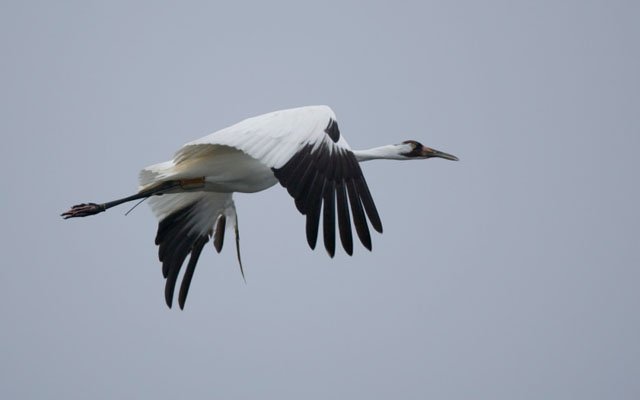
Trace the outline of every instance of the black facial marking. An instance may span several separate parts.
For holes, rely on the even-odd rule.
[[[332,139],[334,143],[337,143],[340,137],[340,132],[338,127],[338,123],[335,120],[331,119],[330,120],[328,125],[325,129],[325,133]]]
[[[417,157],[422,155],[422,153],[423,145],[420,143],[416,141],[412,140],[408,140],[403,142],[405,144],[411,144],[412,148],[413,149],[409,152],[401,154],[405,156],[408,157]]]

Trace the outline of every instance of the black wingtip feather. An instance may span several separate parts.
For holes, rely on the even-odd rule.
[[[358,178],[356,182],[361,201],[363,205],[370,222],[373,227],[377,232],[382,233],[383,231],[382,224],[376,207],[364,178]]]
[[[328,180],[325,184],[323,199],[323,237],[325,248],[330,257],[334,258],[335,252],[335,187],[334,182]]]
[[[167,307],[172,308],[174,295],[179,274],[186,257],[191,253],[190,259],[185,272],[178,296],[178,300],[181,310],[184,306],[190,284],[198,259],[204,245],[209,239],[210,232],[203,234],[190,233],[192,228],[190,215],[195,209],[198,203],[193,203],[178,210],[165,217],[159,224],[155,242],[159,246],[158,256],[162,264],[162,272],[166,280],[164,294]]]
[[[307,218],[306,223],[306,230],[308,241],[312,249],[315,249],[318,233],[320,219],[320,215],[322,203],[322,194],[325,182],[324,178],[319,171],[311,184],[310,188],[304,200]]]
[[[194,272],[200,255],[205,245],[209,239],[207,236],[200,236],[193,245],[190,258],[181,285],[178,298],[179,304],[180,309],[184,309],[185,304]]]
[[[346,253],[351,256],[353,253],[353,243],[348,202],[345,186],[343,182],[338,182],[336,185],[336,197],[338,216],[338,221],[340,237],[342,245]]]
[[[306,235],[308,243],[311,249],[315,249],[318,233],[320,213],[320,205],[318,205],[309,210],[306,216]]]
[[[352,152],[327,141],[319,145],[309,144],[303,147],[282,167],[272,169],[275,176],[294,199],[297,210],[306,216],[306,236],[310,248],[315,249],[317,241],[320,213],[323,212],[323,236],[326,251],[332,258],[335,254],[335,222],[337,209],[338,229],[342,246],[348,255],[353,255],[353,237],[351,227],[352,218],[359,239],[367,249],[372,250],[371,236],[367,221],[368,219],[375,231],[382,232],[382,224],[374,202],[355,156]]]
[[[193,244],[198,238],[194,235],[189,235],[187,240],[184,240],[182,244],[178,247],[176,249],[171,259],[164,261],[169,264],[169,271],[165,285],[165,299],[170,308],[172,301],[174,292],[180,270],[184,261],[193,248]]]
[[[354,183],[353,180],[347,181],[347,186],[354,224],[356,228],[356,231],[361,242],[368,250],[372,250],[371,238],[363,208]]]

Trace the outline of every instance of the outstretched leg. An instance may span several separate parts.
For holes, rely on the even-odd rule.
[[[80,217],[84,217],[97,214],[115,206],[128,202],[149,197],[155,195],[160,195],[171,192],[174,189],[180,188],[185,191],[192,190],[204,187],[205,180],[203,176],[201,178],[166,181],[148,189],[142,191],[136,194],[120,199],[101,204],[91,203],[84,203],[75,205],[69,210],[60,215],[65,219]]]

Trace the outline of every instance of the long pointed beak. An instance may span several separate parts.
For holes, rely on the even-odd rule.
[[[426,147],[423,147],[423,156],[431,158],[436,157],[454,161],[459,161],[459,159],[455,156],[441,151]]]

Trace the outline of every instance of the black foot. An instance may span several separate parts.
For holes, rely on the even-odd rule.
[[[107,210],[104,205],[100,205],[95,203],[83,203],[78,205],[74,205],[71,209],[61,214],[64,219],[67,219],[77,217],[83,217],[93,215]]]

